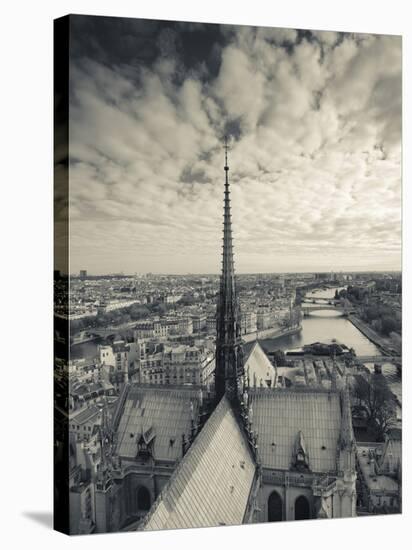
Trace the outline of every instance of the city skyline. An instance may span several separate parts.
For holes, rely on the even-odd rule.
[[[301,275],[317,273],[344,274],[344,275],[354,273],[363,274],[370,273],[387,274],[399,274],[403,272],[400,270],[365,270],[329,271],[319,271],[315,270],[311,271],[278,271],[256,272],[243,272],[237,273],[237,275],[244,276],[275,275],[282,275],[297,274]],[[162,272],[142,272],[126,273],[122,271],[114,272],[104,272],[98,273],[90,272],[86,269],[87,274],[84,277],[114,277],[118,276],[125,277],[144,276],[149,275],[172,276],[202,276],[200,275],[220,277],[219,272],[188,272],[184,273]],[[69,274],[70,277],[81,277],[80,273],[72,273]],[[61,275],[65,275],[63,272]]]
[[[70,129],[70,272],[86,269],[91,274],[120,272],[133,273],[218,274],[224,160],[222,144],[223,134],[231,136],[229,159],[233,214],[234,242],[237,274],[258,273],[353,271],[400,271],[401,267],[401,121],[401,37],[279,29],[130,20],[110,18],[110,26],[101,19],[76,17],[72,30]]]

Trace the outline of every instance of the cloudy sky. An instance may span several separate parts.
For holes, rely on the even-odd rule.
[[[94,274],[111,272],[216,273],[219,269],[224,177],[222,139],[228,132],[232,146],[229,154],[236,267],[238,273],[254,272],[376,270],[400,270],[401,250],[401,41],[400,37],[262,28],[74,16],[71,27],[70,106],[70,213],[71,273],[84,269]]]

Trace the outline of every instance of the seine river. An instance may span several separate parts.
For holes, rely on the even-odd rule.
[[[329,343],[334,339],[350,348],[354,349],[357,355],[381,355],[379,349],[350,322],[339,313],[325,310],[321,310],[306,317],[302,320],[302,329],[300,333],[280,338],[273,340],[269,339],[262,342],[262,344],[267,351],[272,351],[277,349],[288,350],[316,342]],[[387,363],[382,366],[382,371],[386,378],[392,391],[402,403],[401,380],[394,365],[390,363]],[[307,294],[307,298],[333,298],[335,293],[335,289],[329,289],[325,290],[318,290],[313,293]],[[374,364],[365,364],[372,372]]]
[[[85,358],[90,359],[95,358],[98,354],[98,344],[103,340],[100,339],[92,341],[83,343],[71,347],[70,354],[70,359],[78,359]]]
[[[334,339],[350,348],[354,349],[357,355],[380,355],[379,349],[348,320],[341,315],[341,313],[327,310],[322,310],[313,313],[308,317],[303,318],[302,323],[302,329],[299,334],[287,336],[273,340],[269,339],[264,341],[264,347],[269,351],[276,349],[288,350],[316,342],[329,343]],[[333,298],[335,294],[335,289],[325,289],[306,294],[306,298]],[[345,287],[339,287],[339,290]]]

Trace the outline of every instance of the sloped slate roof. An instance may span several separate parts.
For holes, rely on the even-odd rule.
[[[191,430],[191,401],[193,405],[193,418],[197,418],[199,407],[199,389],[190,388],[182,386],[173,388],[159,387],[131,386],[125,401],[117,432],[118,436],[117,454],[124,458],[135,458],[137,453],[137,442],[142,434],[152,427],[156,435],[154,442],[154,458],[158,460],[169,460],[174,461],[182,457],[182,434],[188,437]]]
[[[263,385],[266,386],[266,380],[270,379],[273,387],[275,382],[276,372],[274,367],[260,345],[258,341],[255,341],[253,346],[245,357],[244,368],[245,368],[245,372],[249,374],[250,384],[253,387],[255,379],[256,385],[260,386],[262,381]]]
[[[79,411],[75,411],[69,415],[70,422],[74,422],[80,425],[85,423],[97,416],[100,411],[99,406],[94,405],[83,408]]]
[[[183,459],[146,517],[140,529],[149,530],[202,527],[224,525],[237,525],[242,523],[244,518],[255,477],[256,469],[255,463],[243,433],[240,428],[226,396],[224,396]]]
[[[263,467],[283,470],[287,470],[291,467],[296,439],[300,430],[304,438],[309,459],[309,467],[314,472],[334,472],[336,468],[337,447],[341,428],[341,409],[339,393],[316,389],[311,390],[303,389],[266,389],[258,388],[250,390],[249,398],[252,409],[253,431],[258,433],[258,447],[259,459]]]
[[[401,440],[388,438],[385,443],[383,449],[382,456],[379,462],[380,469],[383,473],[387,472],[394,473],[397,469],[401,463],[402,455]]]

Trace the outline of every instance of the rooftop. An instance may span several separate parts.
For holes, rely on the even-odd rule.
[[[247,442],[227,398],[224,395],[219,404],[182,460],[145,519],[142,528],[144,530],[203,527],[225,525],[237,525],[243,522],[256,475],[256,466]]]
[[[137,442],[142,434],[151,428],[155,433],[153,454],[155,459],[162,460],[170,460],[174,461],[182,457],[182,434],[189,435],[191,430],[191,417],[197,418],[199,408],[200,388],[183,386],[176,387],[154,386],[132,386],[125,401],[118,428],[118,438],[117,453],[124,458],[135,459],[137,452]]]
[[[276,381],[276,372],[274,367],[262,348],[258,341],[255,341],[252,346],[245,355],[244,365],[245,371],[248,375],[250,380],[250,385],[253,386],[255,382],[257,386],[263,385],[266,386],[266,381],[270,379],[273,387]]]
[[[339,393],[318,389],[299,388],[287,389],[272,389],[258,388],[250,390],[250,402],[252,409],[253,430],[258,433],[259,458],[263,467],[284,470],[289,470],[291,466],[296,439],[301,431],[306,443],[310,469],[314,472],[324,473],[335,472],[338,442],[341,431],[341,406]]]
[[[94,405],[90,406],[87,406],[79,411],[74,411],[76,412],[71,413],[69,417],[71,422],[73,421],[80,425],[85,423],[97,416],[100,411],[99,407]]]

